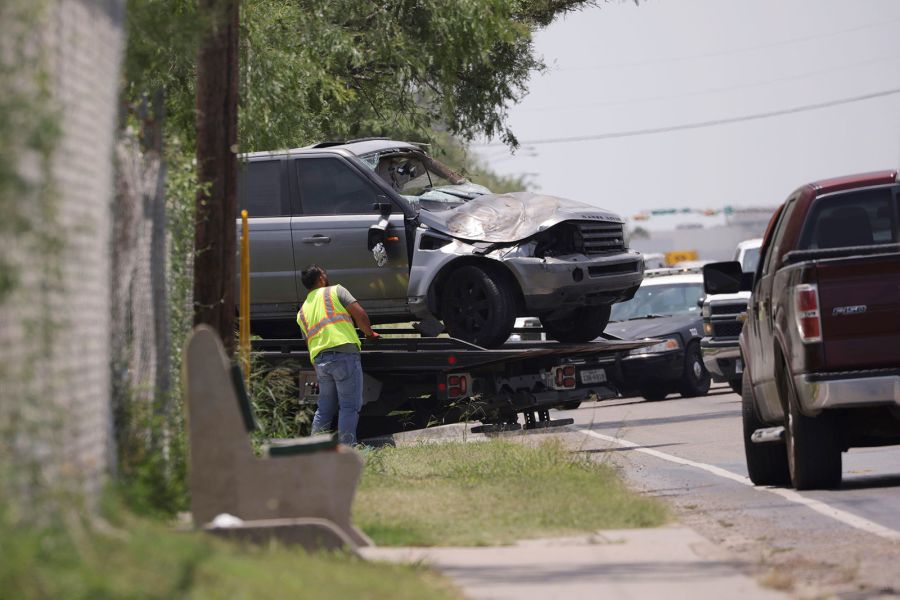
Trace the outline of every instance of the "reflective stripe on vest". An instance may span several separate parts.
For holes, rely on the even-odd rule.
[[[336,288],[332,287],[312,291],[298,312],[297,320],[304,332],[313,359],[320,352],[330,347],[348,343],[353,343],[359,346],[360,342],[350,315],[337,301],[339,309],[335,309]],[[310,313],[310,317],[318,317],[319,320],[310,325],[309,320],[304,308]]]

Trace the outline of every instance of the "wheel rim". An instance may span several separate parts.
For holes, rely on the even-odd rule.
[[[693,371],[695,379],[699,382],[702,378],[703,371],[702,366],[696,359],[693,364]]]
[[[454,318],[453,320],[464,330],[470,332],[477,332],[482,330],[491,317],[491,308],[486,291],[482,285],[471,277],[467,277],[462,281],[457,283],[450,294],[450,311]]]

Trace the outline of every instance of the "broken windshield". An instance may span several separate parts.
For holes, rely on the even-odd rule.
[[[372,154],[361,157],[362,161],[395,190],[414,206],[429,210],[447,210],[458,206],[478,196],[491,193],[487,188],[470,182],[444,165],[421,152],[408,151],[404,152],[392,151]]]

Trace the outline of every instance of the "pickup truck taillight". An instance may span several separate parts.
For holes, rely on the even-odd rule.
[[[802,343],[814,343],[822,341],[822,329],[817,284],[799,284],[794,289],[795,316]]]

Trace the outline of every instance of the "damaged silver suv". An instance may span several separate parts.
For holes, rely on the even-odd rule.
[[[239,206],[249,212],[251,249],[251,320],[253,329],[262,335],[300,335],[293,319],[305,294],[298,273],[312,262],[327,268],[331,280],[344,285],[356,296],[375,323],[419,321],[422,331],[440,331],[440,319],[450,335],[486,347],[496,347],[507,341],[517,316],[538,316],[550,336],[562,342],[586,342],[600,335],[608,322],[611,304],[631,298],[643,279],[642,256],[627,248],[622,219],[613,213],[569,200],[527,192],[498,195],[457,175],[413,144],[381,139],[368,139],[342,143],[325,143],[290,151],[245,154],[239,179]]]

